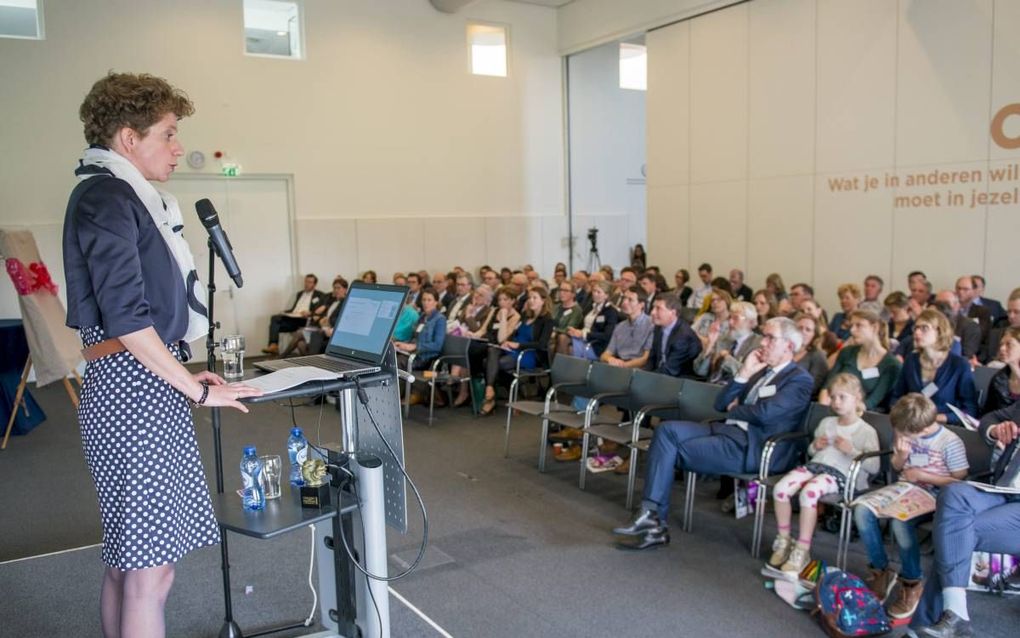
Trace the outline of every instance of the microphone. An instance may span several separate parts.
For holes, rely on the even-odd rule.
[[[218,215],[211,201],[207,198],[196,201],[195,208],[201,222],[208,232],[213,249],[220,257],[227,272],[238,288],[243,287],[243,281],[239,266],[233,254],[232,247],[226,233],[220,225]]]

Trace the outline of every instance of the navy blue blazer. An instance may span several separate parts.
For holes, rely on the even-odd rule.
[[[760,398],[751,406],[743,403],[751,389],[766,372],[764,368],[743,384],[735,380],[730,381],[717,396],[714,407],[718,412],[726,412],[727,418],[748,422],[748,444],[745,451],[744,472],[758,472],[761,453],[766,439],[777,434],[796,431],[801,425],[809,407],[814,386],[814,378],[805,370],[792,361],[769,383],[777,389],[771,396]],[[796,462],[798,446],[786,445],[779,448],[773,458],[770,470],[789,468]],[[726,407],[736,398],[738,405],[727,412]]]
[[[961,356],[950,353],[941,366],[936,370],[933,382],[938,389],[930,399],[934,402],[939,413],[945,415],[949,424],[961,425],[960,421],[946,405],[951,403],[968,414],[975,417],[979,414],[977,404],[977,394],[969,362]],[[890,395],[890,406],[894,405],[898,399],[910,392],[922,392],[927,384],[921,380],[921,371],[920,354],[916,351],[910,353],[905,359],[898,378]]]
[[[693,375],[693,362],[700,353],[702,348],[701,343],[689,324],[679,318],[667,340],[665,357],[661,357],[663,328],[657,325],[654,329],[652,346],[649,354],[648,369],[652,371],[672,376]]]

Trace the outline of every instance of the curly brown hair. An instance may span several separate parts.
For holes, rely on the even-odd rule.
[[[112,71],[95,83],[81,105],[79,111],[79,116],[84,125],[84,136],[88,144],[109,145],[119,130],[128,127],[144,135],[150,127],[169,113],[174,113],[179,119],[194,114],[194,106],[185,93],[169,84],[166,80],[149,74],[116,73]]]

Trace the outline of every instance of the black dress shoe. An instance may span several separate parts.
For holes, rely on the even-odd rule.
[[[641,535],[654,530],[663,530],[666,529],[656,512],[649,510],[642,510],[629,526],[614,528],[613,533],[618,535],[635,536]]]
[[[638,551],[668,545],[670,541],[670,536],[667,528],[661,527],[649,531],[635,541],[621,542],[615,543],[618,549],[633,551]]]

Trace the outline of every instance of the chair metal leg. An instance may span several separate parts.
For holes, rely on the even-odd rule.
[[[841,509],[841,517],[837,551],[837,567],[845,571],[848,555],[850,540],[852,533],[850,525],[852,517],[852,510],[844,505]]]
[[[636,447],[631,447],[630,452],[627,490],[626,507],[627,511],[633,508],[634,493],[636,480],[636,467],[638,455],[638,451]]]
[[[547,454],[549,430],[549,420],[543,417],[542,421],[541,436],[539,450],[539,472],[545,472],[546,458]]]
[[[508,395],[507,412],[505,427],[504,454],[504,458],[509,458],[509,443],[511,423],[512,413],[512,409],[511,405],[516,401],[519,379],[515,378],[511,383]]]
[[[405,381],[404,411],[404,419],[409,418],[410,402],[412,387],[412,382],[408,381]]]
[[[684,517],[682,523],[682,528],[684,532],[692,532],[693,515],[694,501],[695,497],[696,473],[689,471],[685,473],[685,490]]]
[[[752,557],[756,559],[759,557],[764,525],[765,512],[767,501],[767,485],[762,483],[758,483],[754,505],[755,509],[755,513],[754,528],[752,538]]]
[[[430,392],[429,411],[427,424],[431,426],[433,421],[434,413],[435,398],[436,384],[434,379],[429,380]]]
[[[586,481],[587,469],[586,461],[587,461],[590,442],[590,434],[586,429],[583,434],[582,445],[582,454],[579,463],[580,467],[579,472],[579,488],[584,490]]]

